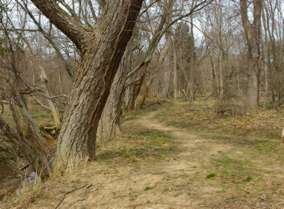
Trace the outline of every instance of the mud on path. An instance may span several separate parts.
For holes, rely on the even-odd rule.
[[[63,177],[54,181],[49,181],[39,196],[35,198],[34,202],[27,207],[30,209],[134,209],[184,209],[201,209],[211,208],[219,209],[226,208],[230,209],[237,208],[243,209],[252,207],[249,206],[252,200],[246,198],[245,193],[240,196],[235,193],[234,189],[224,191],[224,187],[219,182],[208,179],[208,172],[210,172],[212,159],[224,153],[229,153],[233,146],[226,143],[216,143],[213,141],[193,134],[186,130],[166,125],[158,121],[155,117],[157,112],[156,111],[145,114],[141,117],[128,122],[151,130],[155,130],[166,133],[172,137],[176,144],[179,150],[173,157],[158,161],[151,162],[143,161],[137,164],[133,163],[122,164],[118,163],[107,164],[99,162],[92,163],[66,177]],[[263,208],[274,209],[264,201],[260,201],[252,208]]]

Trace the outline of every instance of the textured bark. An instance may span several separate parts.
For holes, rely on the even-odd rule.
[[[18,174],[19,172],[17,167],[17,163],[18,153],[15,151],[17,150],[13,143],[12,144],[11,139],[8,139],[7,136],[3,135],[3,134],[0,128],[0,200],[8,193],[14,191],[17,187],[19,184]]]
[[[144,82],[146,77],[146,74],[143,72],[147,70],[147,69],[145,66],[144,68],[141,77],[131,85],[129,92],[130,90],[128,105],[127,104],[128,108],[126,109],[130,110],[130,111],[135,109],[137,105],[137,100],[142,88]],[[148,67],[148,63],[147,66]]]
[[[125,92],[125,86],[127,78],[128,68],[128,64],[127,59],[129,54],[129,50],[127,50],[121,63],[118,71],[116,75],[106,104],[100,121],[98,137],[101,142],[111,139],[119,132],[120,128],[120,121],[123,109],[123,99]]]
[[[82,55],[81,63],[77,72],[71,93],[68,109],[65,114],[64,119],[59,137],[57,152],[57,159],[56,161],[58,166],[68,166],[75,162],[85,159],[91,160],[95,159],[96,149],[96,135],[99,122],[110,91],[111,86],[127,44],[130,39],[142,4],[142,0],[127,0],[113,5],[112,14],[108,14],[105,21],[96,27],[99,29],[94,30],[86,36],[85,41],[83,41],[89,45],[84,47]]]
[[[47,157],[46,159],[47,154],[43,151],[37,141],[32,140],[31,137],[28,141],[23,135],[19,135],[17,130],[12,129],[0,116],[0,161],[4,163],[7,167],[7,172],[11,173],[17,173],[18,169],[16,165],[19,156],[29,163],[32,169],[39,172],[39,174],[45,174],[42,172],[46,172],[47,166]]]
[[[261,22],[262,4],[262,0],[253,0],[253,4],[254,8],[253,13],[253,20],[252,25],[249,21],[248,14],[248,9],[247,11],[248,4],[247,0],[240,0],[240,8],[242,23],[246,40],[247,45],[248,67],[248,83],[247,96],[248,106],[252,107],[256,106],[259,102],[259,89],[260,85],[259,77],[261,69],[261,30]]]
[[[0,115],[0,199],[11,192],[13,192],[19,187],[21,178],[19,178],[21,174],[24,174],[21,167],[23,163],[28,166],[25,168],[29,168],[33,171],[37,171],[40,176],[46,176],[48,171],[48,162],[46,156],[48,155],[42,151],[42,147],[35,141],[30,138],[27,140],[22,134],[18,134],[19,132],[10,127],[3,119]]]
[[[68,36],[73,43],[79,48],[77,49],[82,49],[82,44],[84,36],[84,31],[83,27],[78,20],[74,17],[72,17],[66,13],[63,9],[62,10],[55,0],[33,0],[32,1],[39,10],[55,25],[67,36]]]
[[[149,46],[145,52],[143,60],[135,67],[133,71],[131,71],[128,75],[128,80],[130,80],[128,83],[132,83],[133,85],[128,89],[129,93],[128,97],[129,97],[127,104],[127,108],[130,110],[136,109],[135,108],[137,102],[136,101],[139,95],[145,80],[149,65],[151,61],[155,51],[160,41],[163,36],[167,31],[166,29],[170,29],[164,26],[170,26],[170,20],[168,19],[171,15],[171,13],[174,1],[172,0],[168,0],[170,1],[167,1],[165,6],[163,9],[163,14],[156,30],[154,31],[153,32],[153,36],[150,42]],[[132,82],[131,80],[135,80],[135,82]],[[167,25],[165,24],[168,23]]]
[[[61,125],[61,123],[59,111],[58,111],[56,106],[50,97],[51,97],[48,87],[48,79],[44,68],[40,66],[41,72],[40,77],[42,84],[42,88],[44,92],[46,97],[47,97],[47,102],[54,121],[54,124],[56,129],[60,129]]]
[[[15,146],[8,137],[3,134],[1,130],[0,131],[0,171],[1,169],[0,176],[0,184],[1,186],[1,182],[8,178],[12,176],[16,176],[18,172],[16,164],[18,155],[17,154],[16,150],[17,150]]]
[[[172,44],[173,56],[173,87],[174,95],[174,99],[177,99],[179,97],[178,80],[178,68],[177,64],[178,66],[177,59],[177,52],[175,44],[175,42],[176,41],[172,40]]]

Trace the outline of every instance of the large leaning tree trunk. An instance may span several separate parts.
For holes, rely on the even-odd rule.
[[[74,18],[69,15],[53,0],[31,0],[42,12],[54,24],[64,33],[68,36],[81,52],[81,59],[80,64],[75,74],[75,78],[70,96],[69,106],[65,113],[61,131],[59,137],[56,160],[56,166],[68,166],[81,160],[91,160],[95,159],[96,149],[96,135],[99,121],[109,94],[112,83],[127,45],[132,35],[136,20],[142,5],[143,0],[125,0],[113,1],[108,6],[108,12],[103,15],[95,27],[91,27],[83,25]]]

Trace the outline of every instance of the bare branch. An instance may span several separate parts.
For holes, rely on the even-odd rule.
[[[76,45],[79,50],[81,50],[82,44],[82,42],[84,38],[84,30],[80,22],[79,22],[73,17],[69,15],[62,9],[60,7],[54,0],[32,0],[32,1],[36,6],[45,16],[49,18],[52,23],[57,27]]]

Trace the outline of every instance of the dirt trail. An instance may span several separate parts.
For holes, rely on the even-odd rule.
[[[178,145],[180,152],[171,159],[151,164],[145,162],[138,166],[130,164],[123,166],[115,166],[107,167],[98,163],[94,163],[79,171],[70,176],[67,183],[63,180],[55,185],[50,184],[44,196],[39,198],[29,209],[128,209],[151,209],[193,209],[212,208],[209,203],[221,201],[222,197],[215,195],[223,189],[217,185],[208,183],[206,176],[209,172],[204,169],[214,155],[226,151],[230,149],[229,145],[215,144],[192,134],[184,130],[165,125],[155,120],[155,111],[130,122],[133,122],[152,130],[158,130],[171,135]],[[64,186],[59,185],[64,184]]]

